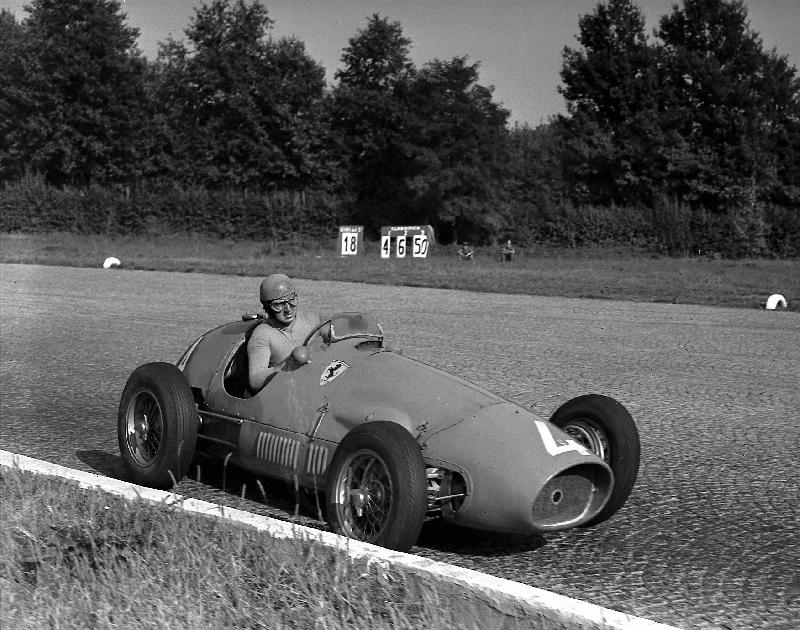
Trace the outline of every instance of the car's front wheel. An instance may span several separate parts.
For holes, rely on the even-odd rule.
[[[170,488],[186,474],[194,456],[197,436],[197,410],[191,390],[182,373],[176,366],[169,363],[157,362],[142,365],[133,372],[126,383],[120,402],[117,425],[119,447],[125,469],[134,483],[157,488]]]
[[[622,404],[612,398],[595,394],[590,394],[575,398],[563,404],[551,417],[550,422],[566,433],[577,442],[605,461],[612,470],[614,477],[614,484],[610,498],[600,512],[583,526],[591,526],[603,522],[613,515],[625,504],[637,479],[640,460],[640,442],[637,428],[630,414]]]
[[[326,515],[333,531],[352,538],[400,551],[407,551],[415,544],[423,524],[427,505],[427,490],[426,471],[419,445],[402,425],[390,422],[374,421],[356,427],[342,440],[329,467],[326,490]]]

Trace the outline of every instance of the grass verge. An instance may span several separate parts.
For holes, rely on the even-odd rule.
[[[314,244],[211,240],[189,235],[154,235],[146,237],[116,238],[62,234],[0,234],[0,262],[99,267],[107,256],[120,257],[124,268],[259,276],[278,271],[300,278],[551,296],[593,298],[757,308],[774,292],[787,298],[790,310],[797,310],[800,299],[800,260],[673,258],[628,250],[555,250],[538,247],[522,251],[512,263],[498,261],[495,249],[478,247],[474,263],[459,260],[453,247],[434,247],[428,259],[380,259],[377,243],[366,243],[362,254],[355,257],[339,257],[335,241]]]
[[[448,607],[439,603],[434,586],[421,587],[400,573],[350,560],[342,553],[309,542],[285,541],[280,545],[258,531],[220,519],[192,517],[175,507],[155,506],[145,502],[129,502],[97,490],[84,490],[69,482],[4,467],[0,473],[0,626],[7,628],[369,628],[439,628],[464,627],[463,620],[454,621]]]

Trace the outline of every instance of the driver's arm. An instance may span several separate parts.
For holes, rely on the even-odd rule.
[[[250,389],[256,392],[262,389],[268,377],[280,369],[276,366],[270,366],[270,361],[272,353],[269,339],[267,335],[260,332],[261,325],[254,330],[247,347],[249,372],[248,377],[248,381]]]

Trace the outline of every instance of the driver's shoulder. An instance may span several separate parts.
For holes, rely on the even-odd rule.
[[[277,334],[276,329],[267,322],[262,322],[254,327],[250,335],[248,343],[253,345],[257,345],[261,342],[265,342]]]

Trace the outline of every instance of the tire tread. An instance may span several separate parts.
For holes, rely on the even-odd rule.
[[[400,481],[403,485],[402,492],[406,498],[401,502],[407,504],[397,509],[393,505],[390,511],[394,513],[394,520],[388,524],[386,535],[382,533],[374,543],[400,551],[407,551],[415,544],[421,530],[427,508],[427,479],[425,466],[419,446],[406,429],[397,423],[384,421],[372,421],[356,427],[342,440],[330,465],[326,493],[327,514],[333,530],[341,533],[341,526],[336,520],[336,508],[332,503],[334,492],[334,481],[338,475],[338,468],[341,462],[351,451],[363,448],[374,449],[386,462],[387,466],[392,467],[392,462],[396,463],[398,469],[407,472],[408,476]]]
[[[136,483],[158,488],[171,488],[188,472],[194,454],[197,436],[197,417],[194,397],[181,371],[173,364],[165,362],[151,362],[139,366],[130,376],[123,391],[118,414],[118,439],[124,465],[128,473]],[[164,424],[164,434],[161,448],[150,466],[142,467],[130,458],[127,451],[127,408],[131,394],[142,388],[148,389],[159,402]]]
[[[596,525],[610,518],[626,503],[634,487],[638,474],[641,456],[640,451],[640,438],[635,422],[626,408],[618,401],[610,397],[598,394],[586,394],[572,399],[561,405],[551,417],[550,422],[561,429],[570,418],[585,418],[597,421],[597,417],[601,417],[608,423],[612,434],[608,437],[614,440],[609,464],[614,475],[614,486],[609,500],[596,516],[583,525],[586,527]]]

